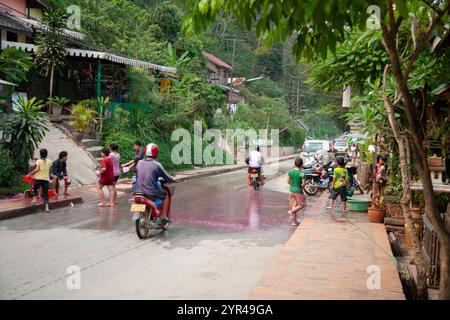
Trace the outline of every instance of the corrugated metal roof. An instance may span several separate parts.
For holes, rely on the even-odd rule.
[[[10,29],[31,33],[35,30],[39,32],[43,31],[48,30],[48,26],[41,22],[33,19],[21,18],[6,12],[0,12],[0,25]],[[86,36],[82,33],[74,31],[68,29],[64,29],[63,35],[67,37],[72,38],[79,40],[84,40]]]
[[[106,60],[109,61],[126,65],[143,67],[148,69],[160,71],[169,74],[174,75],[177,73],[177,69],[172,67],[163,66],[139,60],[129,58],[105,52],[98,51],[86,50],[74,48],[66,48],[67,55],[72,56],[79,57],[83,57]],[[9,47],[15,47],[19,49],[24,51],[33,52],[36,50],[36,46],[34,44],[22,43],[6,41],[2,41],[1,49],[5,49]]]
[[[205,57],[213,63],[224,68],[232,70],[232,67],[228,64],[217,57],[205,51],[202,51],[203,56]]]

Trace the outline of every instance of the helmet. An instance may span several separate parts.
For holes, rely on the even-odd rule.
[[[352,197],[354,195],[354,191],[352,189],[348,189],[347,188],[346,193],[348,197]]]
[[[145,148],[145,152],[146,156],[148,156],[154,158],[158,156],[159,154],[159,150],[158,146],[154,143],[149,143]]]

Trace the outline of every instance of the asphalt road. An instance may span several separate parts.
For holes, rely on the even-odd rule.
[[[176,185],[173,208],[173,223],[168,231],[158,233],[150,239],[144,240],[137,239],[126,196],[121,198],[119,206],[112,208],[98,208],[94,201],[45,213],[40,213],[0,222],[0,299],[233,299],[245,299],[260,278],[267,263],[271,261],[293,232],[287,214],[287,193],[286,174],[270,179],[262,190],[255,192],[245,185],[246,173],[242,171],[180,183]],[[286,172],[294,160],[289,160],[280,164],[280,172]],[[80,289],[76,287],[75,279],[79,279]],[[73,271],[80,270],[79,274]]]

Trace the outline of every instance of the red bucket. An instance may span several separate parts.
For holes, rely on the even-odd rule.
[[[23,181],[27,183],[31,183],[33,180],[33,178],[29,176],[24,176]]]
[[[48,192],[48,197],[53,197],[54,195],[55,190],[51,189],[49,189]]]

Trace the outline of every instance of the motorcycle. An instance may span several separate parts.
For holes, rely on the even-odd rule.
[[[333,161],[330,161],[322,166],[319,162],[316,162],[314,166],[310,168],[306,168],[304,171],[305,175],[305,182],[304,191],[309,195],[315,195],[319,190],[323,192],[323,190],[331,190],[332,186],[333,174]]]
[[[133,220],[135,221],[135,225],[137,236],[141,239],[149,238],[151,229],[159,229],[164,231],[168,229],[170,220],[172,198],[174,194],[174,186],[168,186],[164,184],[164,180],[160,177],[159,181],[163,190],[167,192],[167,208],[163,208],[163,202],[160,198],[155,201],[150,200],[147,196],[142,193],[135,192],[133,195],[133,202],[130,210],[133,214]],[[163,220],[163,210],[167,210],[167,220]]]
[[[349,174],[350,185],[350,189],[352,189],[355,193],[355,191],[359,191],[362,194],[364,194],[364,192],[358,181],[355,176],[357,172],[357,171],[356,167],[347,167],[347,170]]]
[[[261,185],[260,182],[260,174],[256,168],[252,168],[251,167],[250,172],[251,183],[255,191],[257,191],[259,190]]]

